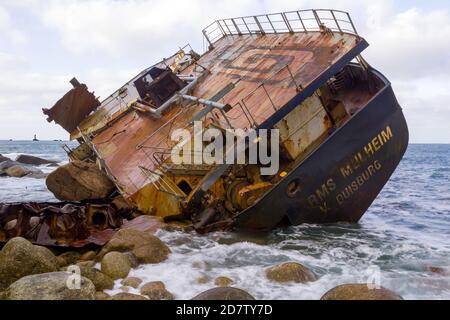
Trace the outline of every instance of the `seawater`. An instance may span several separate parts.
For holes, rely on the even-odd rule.
[[[177,299],[189,299],[201,292],[214,287],[214,277],[226,276],[234,280],[234,286],[246,290],[258,299],[318,299],[328,290],[338,285],[348,283],[366,283],[374,274],[378,274],[381,285],[395,291],[407,299],[450,299],[450,277],[429,272],[429,267],[450,267],[450,145],[410,145],[404,158],[391,179],[371,207],[358,224],[305,225],[276,230],[265,234],[254,234],[214,233],[203,236],[191,233],[159,231],[157,235],[170,246],[172,253],[167,261],[160,264],[142,266],[131,272],[130,276],[137,276],[146,281],[163,281]],[[29,201],[55,201],[54,197],[46,188],[44,179],[21,178],[0,178],[0,202]],[[30,142],[0,141],[0,154],[14,159],[19,154],[25,153],[55,160],[61,163],[69,161],[62,147],[65,142]],[[315,282],[304,284],[275,284],[266,280],[264,270],[269,266],[288,261],[298,261],[313,270],[320,278]],[[199,284],[197,280],[204,275],[212,280],[206,284]],[[120,291],[121,283],[117,280],[113,293]],[[43,166],[41,170],[48,172],[53,169]]]

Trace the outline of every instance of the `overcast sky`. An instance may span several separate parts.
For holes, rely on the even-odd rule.
[[[370,45],[363,55],[375,67],[390,79],[407,118],[410,129],[411,143],[450,143],[450,1],[446,0],[375,0],[241,0],[237,1],[195,0],[180,1],[162,0],[85,0],[0,0],[0,139],[30,139],[36,133],[40,139],[66,139],[69,135],[57,125],[46,123],[41,107],[51,107],[71,86],[68,81],[75,76],[103,99],[143,69],[175,52],[179,47],[189,43],[200,53],[203,48],[201,30],[215,19],[246,15],[312,8],[333,8],[347,11],[351,13],[360,34],[366,38]]]

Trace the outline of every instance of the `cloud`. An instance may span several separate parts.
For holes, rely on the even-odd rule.
[[[437,11],[425,12],[416,8],[411,9],[398,14],[385,16],[381,18],[375,23],[368,23],[366,30],[366,37],[371,44],[372,48],[368,50],[368,55],[373,61],[387,69],[392,76],[405,79],[417,77],[422,77],[431,74],[450,74],[450,34],[450,14],[446,11]]]
[[[62,94],[70,88],[66,81],[71,78],[65,75],[58,75],[42,73],[37,73],[30,70],[30,63],[23,57],[11,55],[4,52],[0,52],[0,111],[1,115],[0,124],[0,138],[18,138],[29,139],[35,131],[43,133],[46,138],[61,137],[66,136],[59,127],[53,126],[49,126],[42,113],[41,108],[48,105],[49,101],[55,102]]]
[[[0,39],[5,39],[14,45],[18,45],[26,43],[27,38],[24,32],[18,29],[13,26],[13,22],[7,10],[0,5]]]

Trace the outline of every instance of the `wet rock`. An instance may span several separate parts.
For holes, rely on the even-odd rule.
[[[227,287],[217,287],[219,288],[214,288],[204,292],[196,296],[191,300],[255,300],[255,298],[247,292],[243,290],[237,288]]]
[[[5,161],[11,161],[11,159],[3,156],[4,155],[0,154],[0,163],[4,162]]]
[[[22,238],[13,238],[6,244],[0,252],[0,290],[4,290],[11,284],[21,278],[30,275],[43,273],[54,272],[58,270],[58,263],[56,258],[51,251],[43,247],[36,246],[32,244],[27,240]]]
[[[132,268],[137,268],[139,266],[139,262],[138,259],[133,252],[125,252],[124,254],[128,259]]]
[[[5,172],[7,176],[12,177],[20,178],[25,176],[29,174],[30,173],[32,173],[24,167],[19,165],[15,165],[7,169],[6,170]]]
[[[403,298],[394,292],[384,288],[376,289],[370,289],[367,284],[346,284],[335,287],[326,293],[322,296],[321,300],[403,300]]]
[[[112,251],[125,252],[131,251],[138,259],[139,263],[150,264],[159,263],[166,260],[171,250],[158,238],[148,233],[132,229],[121,229],[116,234],[104,247],[97,257],[101,258],[107,253]]]
[[[292,262],[288,262],[290,263],[285,263],[271,267],[266,270],[266,275],[268,279],[274,282],[285,283],[290,282],[301,283],[305,283],[317,280],[317,279],[313,272],[308,269],[304,266],[298,263]]]
[[[96,262],[94,261],[81,261],[76,264],[76,265],[80,267],[81,268],[95,268]]]
[[[234,282],[233,280],[227,277],[219,277],[215,279],[215,285],[219,287],[230,287]]]
[[[37,178],[41,178],[39,177],[44,176],[46,175],[41,171],[35,168],[28,167],[21,165],[14,165],[5,170],[4,173],[5,174],[10,177],[20,178],[26,176]]]
[[[5,160],[7,161],[0,162],[0,175],[5,175],[7,169],[17,165],[20,165],[20,163],[10,160]]]
[[[96,164],[79,161],[74,161],[58,168],[49,175],[46,180],[46,184],[48,188],[59,200],[66,201],[80,201],[84,200],[105,198],[109,196],[115,188],[114,184],[109,179],[97,166]]]
[[[101,262],[101,271],[110,277],[114,280],[125,278],[127,277],[131,269],[130,263],[127,257],[123,253],[117,252],[108,252],[103,258]]]
[[[10,160],[5,160],[7,161],[0,162],[0,176],[4,175],[12,177],[16,177],[18,178],[26,176],[34,177],[38,177],[44,175],[45,175],[42,171],[38,169],[31,166],[22,164],[18,162]]]
[[[100,291],[105,290],[109,290],[113,289],[114,285],[114,283],[113,279],[108,276],[100,271],[96,269],[94,269],[89,274],[88,273],[89,277],[85,277],[92,281],[96,289],[96,290]]]
[[[127,301],[142,300],[148,300],[146,297],[139,295],[128,293],[126,293],[122,292],[111,297],[111,300],[123,300]]]
[[[75,264],[77,263],[80,257],[80,254],[77,252],[73,251],[69,251],[57,256],[57,259],[59,267],[63,267]]]
[[[174,297],[170,292],[166,290],[164,283],[159,281],[155,281],[157,282],[150,282],[145,284],[141,287],[140,292],[141,294],[146,296],[151,300],[172,300],[175,298]]]
[[[112,278],[103,273],[99,270],[95,268],[95,262],[81,262],[76,265],[80,268],[81,275],[92,281],[97,291],[100,291],[113,289],[114,285],[114,282]]]
[[[106,300],[110,300],[111,296],[108,294],[104,292],[96,292],[95,295],[95,300],[103,301]]]
[[[88,279],[81,277],[80,285],[80,289],[73,290],[66,284],[70,283],[69,273],[63,272],[54,272],[28,276],[22,278],[10,285],[6,293],[7,299],[12,300],[93,300],[95,297],[95,287],[92,282]]]
[[[19,155],[16,159],[16,161],[23,164],[34,165],[40,165],[55,164],[58,162],[54,161],[45,159],[33,156],[27,155]]]
[[[200,284],[205,284],[209,282],[210,281],[209,277],[205,276],[200,276],[202,277],[197,278],[197,283]]]
[[[96,256],[96,252],[94,251],[87,251],[80,256],[79,260],[82,261],[91,261],[95,260]]]
[[[140,286],[143,281],[142,279],[135,277],[129,277],[121,281],[121,283],[124,287],[125,286],[131,287],[136,289]]]

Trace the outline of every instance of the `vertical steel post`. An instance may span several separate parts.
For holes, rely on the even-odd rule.
[[[209,44],[209,49],[213,49],[214,47],[206,32],[206,30],[203,30],[203,33],[205,38]]]
[[[285,13],[281,13],[281,15],[286,25],[289,32],[292,33],[294,32],[291,26]]]
[[[249,34],[253,34],[252,33],[246,22],[244,17],[243,16],[242,20],[247,29],[249,33]]]
[[[323,29],[322,28],[322,23],[316,11],[317,10],[312,10],[314,16],[317,23],[319,27],[319,30]]]
[[[337,20],[333,10],[330,10],[331,13],[337,27],[340,33],[342,34],[343,32],[339,24],[338,20]]]
[[[255,16],[253,17],[257,25],[260,30],[261,34],[263,34],[264,36],[265,32],[260,23],[257,16]]]
[[[265,14],[267,15],[265,15],[267,19],[275,34],[277,34],[277,32],[272,23],[270,19],[269,15]]]
[[[350,23],[352,27],[354,32],[355,32],[356,35],[358,35],[358,33],[352,20],[349,13],[348,12],[346,13]]]
[[[303,28],[306,33],[308,32],[306,27],[303,21],[303,19],[302,19],[299,11],[297,11],[297,14],[300,22]]]

